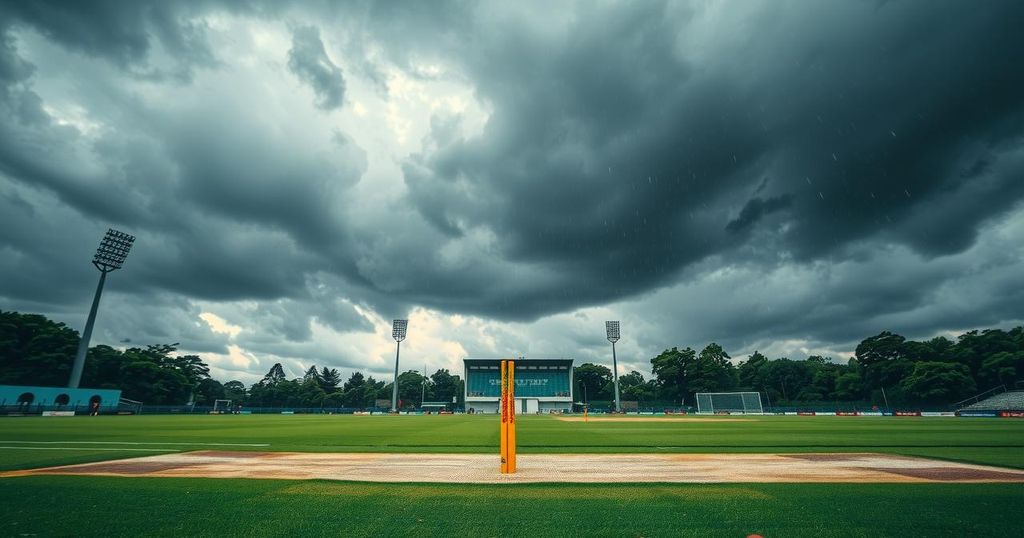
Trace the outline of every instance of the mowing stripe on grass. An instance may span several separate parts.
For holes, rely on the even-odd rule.
[[[126,445],[174,445],[197,446],[235,446],[258,447],[266,447],[271,445],[268,443],[215,443],[193,442],[132,442],[110,441],[30,441],[8,440],[0,440],[3,443],[34,444],[103,444]]]
[[[0,446],[0,449],[31,450],[61,450],[92,451],[134,451],[157,452],[179,452],[178,450],[172,449],[146,448],[116,448],[94,447],[49,447],[27,446]]]

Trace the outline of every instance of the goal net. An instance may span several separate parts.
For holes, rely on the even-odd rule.
[[[230,413],[231,409],[231,404],[232,400],[226,399],[215,399],[212,413]]]
[[[721,412],[762,414],[763,410],[759,392],[728,392],[726,393],[697,393],[696,398],[699,413],[712,413]]]

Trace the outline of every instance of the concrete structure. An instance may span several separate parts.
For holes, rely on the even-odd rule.
[[[550,411],[570,411],[573,403],[573,359],[553,358],[515,358],[515,389],[516,409],[518,413],[546,413]],[[484,413],[497,413],[501,392],[499,366],[502,358],[464,358],[465,408]]]
[[[6,412],[39,413],[45,411],[75,411],[79,413],[87,413],[91,406],[91,401],[98,401],[102,411],[109,411],[117,409],[122,391],[113,389],[102,389],[26,386],[0,385],[0,410]]]

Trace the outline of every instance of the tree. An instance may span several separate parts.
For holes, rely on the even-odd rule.
[[[431,401],[439,402],[452,403],[454,398],[458,398],[462,391],[461,380],[459,376],[451,375],[447,369],[440,369],[430,376],[430,381],[429,385],[430,389],[429,393]]]
[[[856,371],[852,371],[841,374],[835,379],[835,390],[834,394],[836,399],[845,401],[856,400],[863,397],[864,390],[861,375]]]
[[[959,336],[957,343],[953,346],[952,354],[957,362],[968,365],[972,373],[977,374],[985,359],[1002,352],[1009,352],[1022,351],[1015,340],[1013,334],[1000,330],[970,331]]]
[[[398,396],[402,403],[403,408],[411,406],[417,407],[422,403],[421,398],[425,376],[414,370],[409,370],[399,375],[398,382],[399,389]]]
[[[989,388],[1004,385],[1010,388],[1014,387],[1016,381],[1024,379],[1024,351],[1019,352],[999,352],[985,359],[980,368],[978,378],[984,383],[984,387]]]
[[[911,374],[901,381],[901,387],[907,395],[922,402],[947,404],[971,395],[976,392],[976,384],[970,376],[970,369],[964,364],[925,361],[916,363]]]
[[[314,365],[307,369],[303,376],[302,381],[304,382],[308,381],[312,381],[320,385],[322,380],[321,376],[316,366]]]
[[[588,401],[600,399],[609,399],[611,396],[604,389],[612,379],[612,373],[610,369],[605,366],[589,363],[585,363],[573,369],[575,382],[579,384],[583,387],[584,396]]]
[[[330,408],[335,408],[344,406],[347,407],[359,407],[357,406],[350,406],[345,403],[345,398],[346,394],[340,391],[336,391],[325,396],[322,402],[323,407]]]
[[[160,360],[161,366],[176,370],[184,376],[192,386],[196,386],[204,379],[209,379],[209,368],[198,355],[169,356],[169,354],[176,350],[172,345],[163,345],[161,346],[149,346],[150,350],[149,352],[158,354],[161,358]]]
[[[0,384],[59,386],[67,385],[73,360],[76,353],[79,340],[78,332],[60,323],[53,322],[42,315],[0,311]]]
[[[282,365],[279,363],[275,363],[260,382],[268,385],[272,385],[285,380],[286,378]]]
[[[696,352],[688,347],[682,350],[674,347],[670,350],[666,350],[651,360],[652,368],[660,393],[660,397],[676,401],[682,401],[684,397],[692,393],[689,386],[690,380],[696,376]]]
[[[233,404],[240,404],[247,399],[247,393],[245,385],[241,381],[233,380],[223,384],[224,394],[223,398],[232,400]]]
[[[877,335],[864,340],[855,348],[855,354],[860,364],[866,368],[869,368],[877,363],[898,360],[905,358],[903,354],[905,338],[899,335],[886,331],[884,331]]]
[[[655,385],[645,380],[642,374],[636,371],[632,371],[619,377],[620,389],[622,399],[629,401],[635,401],[639,402],[648,401],[654,398]]]
[[[769,360],[757,350],[745,361],[740,363],[737,369],[738,386],[741,390],[754,391],[760,392],[765,390],[765,381]]]
[[[365,407],[374,407],[377,399],[386,399],[390,400],[391,394],[391,386],[383,381],[378,381],[371,376],[366,379],[365,400],[362,405]]]
[[[337,369],[328,369],[327,367],[323,367],[319,375],[321,388],[328,393],[332,393],[336,391],[341,380],[341,376]]]
[[[689,390],[695,393],[700,392],[719,392],[731,390],[736,386],[736,373],[735,368],[730,361],[730,357],[721,346],[712,342],[701,351],[696,364],[695,374],[689,382]]]
[[[913,370],[913,363],[907,360],[905,353],[905,337],[886,331],[878,335],[866,339],[857,346],[855,352],[856,357],[863,370],[862,375],[866,386],[870,389],[885,389],[899,385],[900,381]]]
[[[797,400],[802,391],[813,382],[813,372],[810,364],[806,361],[796,361],[785,358],[770,361],[765,378],[766,390],[773,402],[781,402],[785,401],[792,402]]]
[[[120,388],[121,382],[121,369],[125,362],[125,356],[121,351],[105,345],[100,345],[92,348],[88,351],[86,362],[83,371],[82,386],[100,388]]]
[[[305,407],[321,407],[326,394],[321,387],[319,376],[314,377],[310,377],[302,381],[296,395],[296,400],[294,405]]]
[[[219,382],[211,378],[206,378],[199,382],[195,390],[195,402],[200,405],[212,405],[216,400],[225,399],[226,393],[223,385]]]
[[[121,387],[124,397],[155,405],[168,404],[183,404],[191,392],[191,386],[182,374],[172,369],[162,368],[156,363],[150,360],[136,360],[123,365],[121,373],[122,383]]]

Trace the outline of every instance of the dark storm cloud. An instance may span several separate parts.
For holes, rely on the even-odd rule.
[[[199,300],[217,303],[227,319],[248,325],[236,341],[265,353],[253,359],[263,372],[278,356],[302,353],[330,361],[335,350],[311,348],[313,322],[347,334],[374,330],[357,307],[390,320],[419,305],[449,312],[525,322],[590,306],[616,305],[637,329],[635,353],[714,338],[740,350],[773,338],[842,345],[879,330],[933,331],[1015,319],[1012,274],[1023,266],[1021,250],[998,240],[1023,207],[1024,5],[1014,1],[938,2],[835,2],[471,4],[462,2],[309,4],[277,2],[4,2],[0,13],[0,299],[33,310],[77,317],[89,300],[95,274],[66,260],[87,258],[108,224],[140,236],[126,269],[110,282],[122,313],[104,333],[110,338],[186,335],[203,349],[223,351],[227,340],[193,324]],[[592,358],[602,339],[581,326],[602,320],[550,317],[533,344]],[[380,129],[404,98],[422,112],[437,107],[421,149],[410,155]],[[510,322],[477,340],[495,349],[530,346],[526,326]],[[489,114],[480,131],[471,110],[458,114],[439,105],[457,85]],[[343,104],[376,93],[363,120]],[[338,364],[357,365],[362,358],[349,349]],[[140,300],[156,288],[160,297],[152,306]],[[404,189],[389,174],[397,161]],[[161,310],[172,328],[160,331]]]
[[[849,242],[873,238],[902,242],[927,255],[951,254],[967,248],[981,223],[1012,208],[1024,193],[1016,168],[1005,161],[1024,133],[1024,71],[1019,69],[1024,37],[1017,29],[1024,10],[1018,2],[996,2],[979,9],[956,2],[918,3],[770,4],[747,10],[733,5],[743,30],[727,38],[709,35],[701,54],[691,54],[686,35],[700,31],[704,20],[656,3],[604,5],[580,12],[561,32],[535,32],[525,17],[487,28],[485,38],[462,58],[481,95],[495,110],[481,136],[449,142],[411,159],[405,169],[411,200],[429,222],[448,235],[483,226],[497,233],[502,253],[513,261],[545,264],[563,276],[528,286],[517,296],[528,316],[626,297],[671,282],[682,268],[711,254],[731,252],[741,239],[724,234],[757,227],[768,214],[786,225],[775,244],[804,261],[830,254]],[[746,202],[746,194],[767,174],[774,178],[761,197]],[[954,220],[932,214],[931,208],[965,204]],[[479,304],[481,313],[501,316],[509,312],[503,304]],[[977,163],[1000,163],[995,170]]]
[[[345,94],[345,82],[341,69],[334,64],[327,54],[320,36],[320,30],[315,27],[304,26],[293,29],[292,46],[288,56],[288,65],[290,70],[301,80],[311,87],[316,95],[316,103],[319,108],[326,110],[338,109],[343,105]]]
[[[211,66],[216,62],[206,39],[204,24],[192,20],[189,12],[200,7],[202,2],[183,5],[160,1],[111,1],[86,2],[5,2],[0,17],[0,24],[6,22],[29,26],[45,36],[69,49],[91,56],[104,58],[139,75],[161,77],[168,74],[188,80],[193,65]],[[167,54],[178,61],[177,69],[169,74],[151,68],[145,64],[154,47],[157,42]]]
[[[753,198],[745,204],[738,217],[730,222],[726,225],[726,230],[734,233],[742,231],[752,226],[767,215],[779,211],[788,207],[792,204],[792,197],[788,195],[764,199],[757,197]]]

